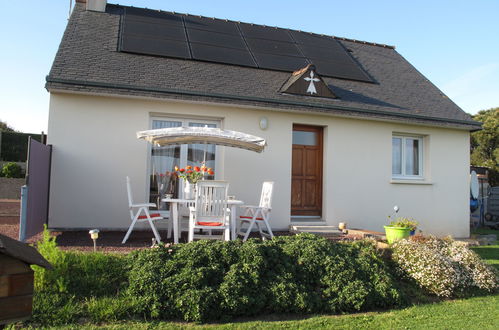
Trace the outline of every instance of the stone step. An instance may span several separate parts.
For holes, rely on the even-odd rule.
[[[290,231],[294,233],[311,233],[316,234],[337,235],[343,235],[343,232],[339,230],[337,226],[317,225],[291,225],[290,227]]]

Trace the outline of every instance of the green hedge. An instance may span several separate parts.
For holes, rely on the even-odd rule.
[[[99,322],[127,319],[180,319],[188,321],[202,321],[228,319],[239,316],[248,316],[272,313],[336,313],[367,310],[399,305],[401,301],[401,295],[389,270],[371,242],[336,243],[311,235],[300,235],[276,238],[270,241],[250,240],[244,243],[240,241],[223,242],[219,241],[202,241],[152,249],[139,250],[127,255],[59,251],[54,240],[45,232],[45,238],[38,248],[54,267],[50,272],[35,266],[34,324],[39,326],[68,324],[78,322],[82,319]]]
[[[245,243],[239,241],[227,242],[200,241],[193,244],[139,251],[132,256],[128,293],[134,297],[142,299],[140,313],[149,318],[178,318],[188,321],[203,321],[271,313],[334,313],[366,310],[400,304],[400,295],[388,270],[372,243],[363,241],[352,243],[336,243],[311,235],[298,235],[289,237],[279,237],[269,241],[251,240]]]

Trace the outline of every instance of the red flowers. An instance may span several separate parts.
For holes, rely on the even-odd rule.
[[[193,166],[189,165],[184,168],[180,168],[177,166],[174,167],[175,171],[179,177],[190,182],[191,183],[196,183],[206,175],[208,175],[212,176],[215,174],[212,168],[208,168],[203,164],[200,166]]]

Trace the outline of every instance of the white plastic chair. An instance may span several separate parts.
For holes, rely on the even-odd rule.
[[[255,224],[257,227],[263,239],[268,238],[272,239],[274,236],[269,223],[271,214],[271,205],[273,188],[274,182],[267,182],[269,181],[263,183],[259,206],[255,206],[247,205],[241,206],[243,213],[239,218],[240,223],[237,234],[243,236],[243,241],[247,240]],[[245,230],[245,225],[247,225]]]
[[[154,207],[157,205],[153,203],[133,204],[131,185],[130,183],[130,179],[127,175],[126,180],[128,197],[130,217],[132,222],[122,242],[123,245],[128,239],[136,223],[148,222],[153,232],[156,239],[157,243],[161,243],[161,238],[153,222],[166,219],[158,212],[160,211],[149,212],[149,207]],[[168,238],[172,237],[171,236],[172,228],[172,223],[173,222],[169,221],[168,226]]]
[[[228,182],[220,181],[207,180],[198,182],[194,206],[190,207],[189,225],[188,242],[198,239],[221,239],[230,240],[229,212],[227,205]],[[223,235],[213,235],[212,230],[223,231]],[[194,230],[201,230],[207,234],[195,234]]]

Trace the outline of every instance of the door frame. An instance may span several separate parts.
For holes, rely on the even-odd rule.
[[[311,219],[323,219],[323,194],[324,160],[324,126],[315,125],[301,124],[294,123],[292,126],[292,133],[296,130],[302,131],[317,132],[318,161],[317,163],[320,168],[317,179],[318,186],[317,191],[318,196],[317,199],[319,203],[319,215],[297,215],[293,214],[292,205],[290,205],[290,213],[292,218]],[[293,141],[291,148],[292,153],[291,157],[293,157]],[[293,168],[291,168],[291,180],[293,176]],[[293,192],[291,186],[291,198]]]

